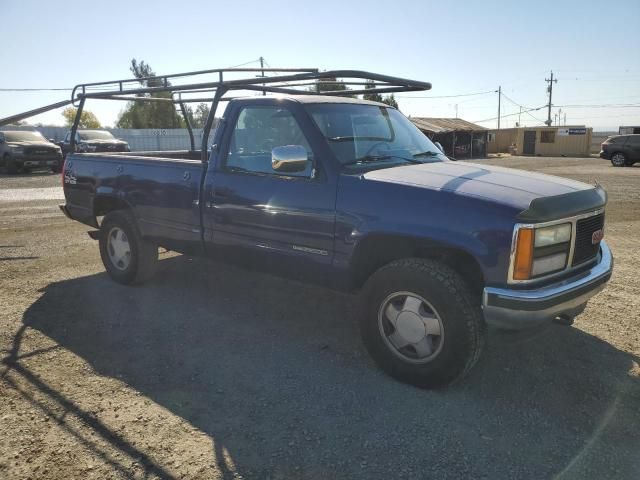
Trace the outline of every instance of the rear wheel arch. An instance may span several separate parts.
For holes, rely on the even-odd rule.
[[[418,258],[436,260],[448,266],[462,277],[474,295],[481,295],[485,282],[484,274],[479,262],[473,255],[464,249],[448,246],[434,240],[400,235],[373,234],[366,237],[360,241],[354,253],[351,265],[351,289],[359,289],[364,285],[368,278],[385,265],[398,260],[409,258]]]
[[[127,211],[133,211],[132,206],[127,202],[121,198],[111,195],[99,195],[94,198],[93,205],[93,213],[94,217],[103,217],[110,213],[118,210]]]

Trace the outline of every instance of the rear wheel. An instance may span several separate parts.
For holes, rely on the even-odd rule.
[[[449,385],[465,375],[477,361],[483,348],[486,327],[480,310],[480,302],[471,292],[457,273],[445,265],[431,260],[415,258],[392,262],[375,273],[367,283],[363,297],[361,329],[365,346],[373,358],[388,374],[401,381],[425,388],[431,388]]]
[[[156,269],[158,258],[158,246],[144,239],[139,232],[135,219],[130,212],[122,211],[111,212],[106,216],[101,226],[99,243],[101,258],[107,272],[116,283],[131,284],[141,283],[152,277]]]
[[[627,161],[625,156],[622,152],[617,152],[613,154],[611,158],[611,162],[614,167],[623,167],[627,165]]]

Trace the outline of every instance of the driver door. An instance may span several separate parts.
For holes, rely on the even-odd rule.
[[[248,104],[237,108],[231,118],[230,129],[221,145],[214,175],[209,175],[205,193],[205,222],[212,232],[211,240],[216,248],[232,247],[236,251],[254,254],[252,258],[266,259],[271,266],[286,267],[288,263],[299,271],[302,263],[318,266],[330,264],[332,260],[335,217],[336,185],[328,182],[322,171],[322,167],[295,115],[286,107]],[[306,149],[309,161],[306,169],[296,172],[277,172],[272,166],[272,148],[298,144]]]

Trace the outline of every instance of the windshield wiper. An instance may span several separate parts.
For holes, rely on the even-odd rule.
[[[413,157],[425,156],[432,157],[437,156],[442,152],[432,151],[423,151],[425,152],[421,152],[414,154],[413,153]]]
[[[367,155],[363,156],[342,164],[343,166],[376,162],[382,160],[392,159],[393,158],[402,160],[411,163],[415,164],[419,164],[424,163],[418,160],[397,155],[391,155],[387,154],[385,155]]]

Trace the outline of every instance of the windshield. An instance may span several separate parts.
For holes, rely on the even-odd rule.
[[[105,131],[80,131],[79,136],[81,140],[112,140],[114,139],[113,135],[109,132]]]
[[[447,159],[440,151],[416,126],[396,109],[374,105],[354,104],[312,104],[305,107],[327,140],[332,150],[342,165],[357,165],[363,163],[394,164],[410,162],[415,163],[442,161]]]
[[[3,132],[7,142],[32,142],[36,141],[40,142],[43,141],[47,141],[40,132],[28,131],[16,131],[12,132]]]

